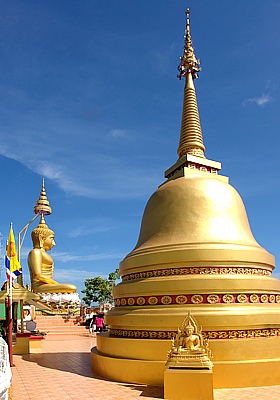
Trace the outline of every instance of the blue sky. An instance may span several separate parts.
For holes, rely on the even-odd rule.
[[[0,226],[3,247],[9,232],[9,222],[13,222],[15,234],[33,217],[33,208],[40,192],[42,176],[53,212],[45,221],[55,231],[57,245],[51,253],[55,261],[55,278],[60,282],[73,282],[81,291],[85,279],[96,275],[107,276],[136,244],[144,207],[149,197],[164,180],[164,171],[176,162],[179,137],[184,83],[176,78],[179,58],[182,54],[186,7],[191,8],[191,33],[197,57],[201,60],[200,78],[195,81],[207,158],[222,162],[222,174],[227,175],[244,200],[252,230],[257,241],[280,261],[279,232],[279,210],[280,182],[279,178],[280,76],[280,2],[276,0],[219,1],[137,0],[84,0],[79,2],[72,0],[2,0],[0,4],[0,211]],[[30,227],[22,249],[22,263],[24,270],[24,282],[30,282],[25,259],[32,246],[30,238],[31,228],[37,226],[37,221]]]

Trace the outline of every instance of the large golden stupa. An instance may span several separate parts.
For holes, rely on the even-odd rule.
[[[144,212],[139,238],[135,248],[120,264],[121,283],[114,288],[115,307],[107,314],[108,333],[98,334],[96,348],[91,349],[92,368],[101,375],[117,381],[162,385],[166,361],[172,338],[188,313],[192,314],[202,328],[204,337],[209,339],[209,347],[213,354],[214,388],[256,386],[280,384],[280,281],[271,276],[274,266],[274,257],[258,244],[252,235],[243,202],[239,194],[228,182],[228,178],[218,174],[222,164],[206,158],[197,104],[194,82],[200,67],[195,55],[190,34],[189,13],[187,9],[187,17],[184,52],[179,65],[179,78],[185,78],[184,99],[181,132],[178,151],[179,160],[164,174],[167,179],[150,198]]]

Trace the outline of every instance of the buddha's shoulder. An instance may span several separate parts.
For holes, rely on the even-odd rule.
[[[41,255],[42,253],[41,249],[39,248],[33,248],[29,253],[28,255],[30,256],[35,255],[33,256],[37,255]]]

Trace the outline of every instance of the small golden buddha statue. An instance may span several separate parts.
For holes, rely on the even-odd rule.
[[[194,327],[190,324],[188,324],[180,334],[178,342],[179,346],[178,351],[181,352],[185,350],[186,351],[192,351],[205,352],[205,348],[203,344],[202,339],[200,335],[196,333],[194,333]]]
[[[32,290],[37,293],[72,293],[76,292],[76,286],[72,284],[60,284],[53,279],[54,262],[51,256],[47,252],[55,245],[54,236],[54,232],[47,227],[43,216],[42,216],[39,224],[32,232],[31,236],[33,244],[33,249],[29,252],[28,259],[28,265],[30,273],[31,285]]]
[[[166,364],[167,368],[185,368],[190,369],[194,368],[203,369],[212,369],[212,364],[209,358],[212,357],[211,351],[208,347],[208,342],[204,340],[201,332],[198,328],[195,320],[189,313],[183,322],[176,335],[172,340],[172,347],[168,354],[168,360]]]

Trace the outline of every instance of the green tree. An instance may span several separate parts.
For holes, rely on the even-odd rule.
[[[102,303],[106,302],[113,303],[112,287],[116,285],[116,281],[120,278],[118,269],[114,270],[116,271],[110,273],[107,278],[103,278],[99,276],[92,278],[87,278],[84,283],[85,289],[81,291],[85,295],[82,299],[87,306],[91,306],[91,303]]]

